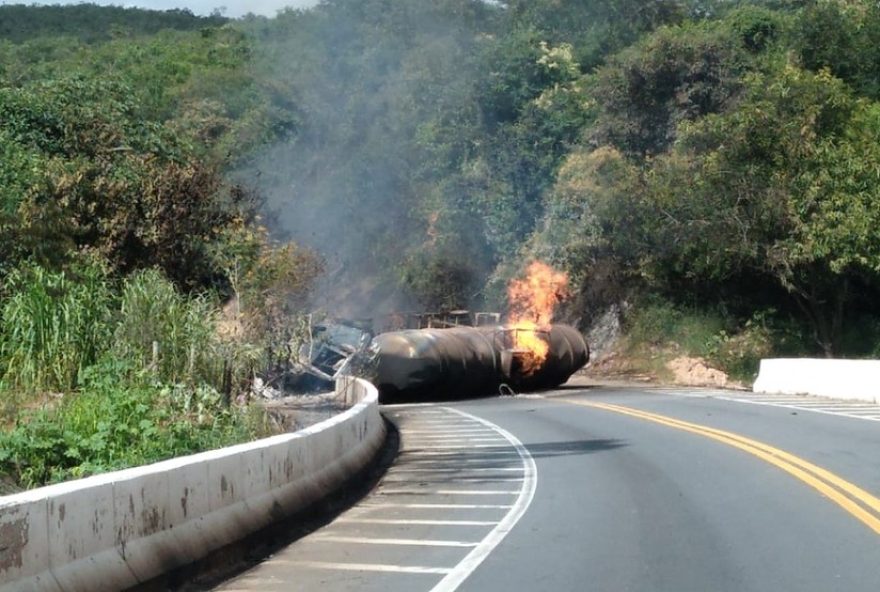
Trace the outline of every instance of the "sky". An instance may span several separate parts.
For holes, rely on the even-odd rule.
[[[89,3],[130,7],[136,7],[161,10],[176,9],[188,9],[197,15],[208,15],[216,8],[225,9],[222,13],[229,17],[238,17],[250,12],[259,15],[274,16],[279,9],[286,7],[302,8],[317,4],[318,0],[89,0]],[[72,4],[83,3],[79,0],[0,0],[0,4]]]

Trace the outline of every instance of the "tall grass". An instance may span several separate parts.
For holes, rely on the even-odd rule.
[[[719,311],[678,306],[658,298],[652,298],[641,303],[628,314],[625,346],[627,355],[635,366],[661,376],[667,375],[665,365],[671,358],[683,355],[705,358],[712,365],[728,373],[732,378],[746,382],[754,380],[761,359],[780,349],[786,331],[773,317],[773,310],[757,310],[747,319],[737,318]]]
[[[194,382],[196,369],[214,354],[216,308],[203,296],[187,297],[180,293],[159,271],[151,269],[139,272],[127,278],[122,287],[120,299],[119,319],[115,329],[113,352],[117,358],[130,360],[140,367],[152,369],[162,381],[175,382]]]
[[[107,346],[111,333],[113,296],[107,279],[101,270],[94,266],[85,266],[74,276],[68,272],[52,272],[37,266],[26,266],[10,273],[5,279],[4,292],[7,297],[0,311],[0,385],[13,390],[29,392],[61,392],[74,388],[83,369],[96,362]]]
[[[49,271],[37,266],[27,266],[9,273],[3,287],[4,302],[0,311],[0,390],[24,393],[64,392],[78,388],[82,371],[106,356],[125,361],[134,373],[147,373],[152,380],[172,384],[180,383],[191,385],[206,383],[219,390],[229,391],[244,381],[261,359],[261,352],[240,342],[222,340],[216,335],[217,304],[206,296],[188,296],[179,292],[158,270],[139,271],[125,279],[117,293],[98,267],[85,267],[77,274]]]
[[[184,296],[158,270],[145,270],[132,275],[125,280],[121,290],[119,315],[114,334],[113,356],[118,359],[130,360],[135,367],[148,370],[153,378],[165,383],[190,385],[206,384],[228,396],[250,378],[261,357],[261,352],[241,342],[220,339],[216,328],[218,312],[216,304],[206,296]]]
[[[715,311],[700,310],[681,307],[660,299],[650,299],[633,308],[627,319],[627,335],[630,346],[672,346],[689,355],[705,357],[710,354],[716,337],[729,327],[731,321]]]

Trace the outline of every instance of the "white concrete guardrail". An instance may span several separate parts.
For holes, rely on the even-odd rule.
[[[343,413],[306,429],[244,444],[54,485],[0,498],[0,592],[92,592],[100,590],[123,590],[196,560],[279,519],[303,509],[337,489],[372,460],[384,441],[385,427],[378,410],[378,394],[374,386],[364,380],[347,377],[336,382],[337,394],[360,402]]]
[[[880,360],[808,359],[763,359],[760,363],[759,375],[753,386],[753,391],[762,393],[803,394],[840,399],[865,401],[880,403]]]

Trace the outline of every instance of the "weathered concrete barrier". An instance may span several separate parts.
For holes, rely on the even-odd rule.
[[[753,386],[753,392],[792,394],[804,394],[841,399],[858,400],[880,403],[880,360],[800,359],[763,359],[760,364],[759,375]]]
[[[337,489],[372,460],[384,441],[385,427],[378,410],[378,392],[369,382],[346,377],[336,383],[337,394],[359,402],[344,413],[298,432],[140,467],[50,486],[0,498],[0,592],[84,592],[125,589],[196,560],[279,519],[303,509]]]

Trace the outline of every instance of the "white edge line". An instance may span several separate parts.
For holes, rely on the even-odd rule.
[[[386,484],[392,483],[396,486],[402,483],[409,483],[416,478],[422,483],[519,483],[523,479],[519,477],[497,477],[493,475],[485,475],[481,477],[474,475],[470,475],[463,477],[456,476],[455,474],[444,473],[439,475],[422,475],[415,477],[403,475],[403,479],[391,479],[390,476],[381,481]]]
[[[426,435],[415,438],[412,440],[436,442],[439,440],[451,440],[457,442],[478,442],[482,441],[493,442],[500,442],[505,439],[494,436],[490,437],[490,435],[485,432],[480,432],[480,434],[464,436],[460,434],[446,434]],[[409,436],[412,433],[407,431],[405,435]]]
[[[494,434],[494,431],[487,428],[464,428],[460,429],[427,430],[406,430],[406,434],[419,434],[442,435],[478,434]]]
[[[392,470],[387,474],[412,473],[442,473],[440,474],[451,473],[478,472],[490,472],[494,471],[505,472],[522,472],[524,467],[478,467],[464,468],[442,467],[430,467],[428,468],[409,468]]]
[[[456,458],[461,456],[474,455],[484,456],[487,455],[501,455],[513,457],[518,452],[514,449],[501,451],[487,450],[489,451],[478,451],[468,452],[470,447],[466,447],[464,452],[455,452],[448,450],[441,452],[433,452],[430,450],[421,448],[401,451],[400,455],[410,457],[426,457],[439,456]],[[480,460],[488,460],[484,458]]]
[[[506,459],[489,459],[483,458],[461,459],[452,458],[450,459],[433,459],[429,458],[419,459],[410,459],[400,465],[407,467],[411,465],[426,465],[451,464],[456,465],[459,463],[477,463],[484,464],[502,462],[507,464],[519,459],[518,455],[516,458]]]
[[[710,392],[693,394],[682,391],[665,391],[661,389],[656,389],[663,394],[688,398],[707,398],[754,405],[768,406],[783,409],[791,409],[833,416],[870,421],[880,422],[880,416],[864,416],[853,413],[829,410],[828,407],[832,407],[840,400],[829,399],[829,405],[816,408],[806,405],[817,404],[819,402],[804,402],[794,399],[775,400],[770,398],[751,399],[747,397],[724,394],[714,394]],[[857,401],[852,402],[856,404],[861,404]]]
[[[538,477],[535,461],[523,444],[513,435],[497,425],[465,412],[452,408],[444,408],[494,429],[506,438],[516,450],[521,458],[524,466],[524,475],[519,496],[509,511],[493,530],[460,562],[436,585],[432,588],[430,592],[452,592],[458,588],[498,545],[513,528],[527,510],[533,499],[537,485]]]
[[[465,444],[459,445],[435,445],[434,443],[422,442],[415,442],[413,448],[407,449],[412,451],[425,450],[466,450],[488,448],[498,448],[500,445],[492,444],[473,444],[469,445]],[[421,448],[415,446],[422,446]]]
[[[518,495],[520,491],[494,490],[428,490],[406,489],[382,490],[376,495],[469,495]]]

